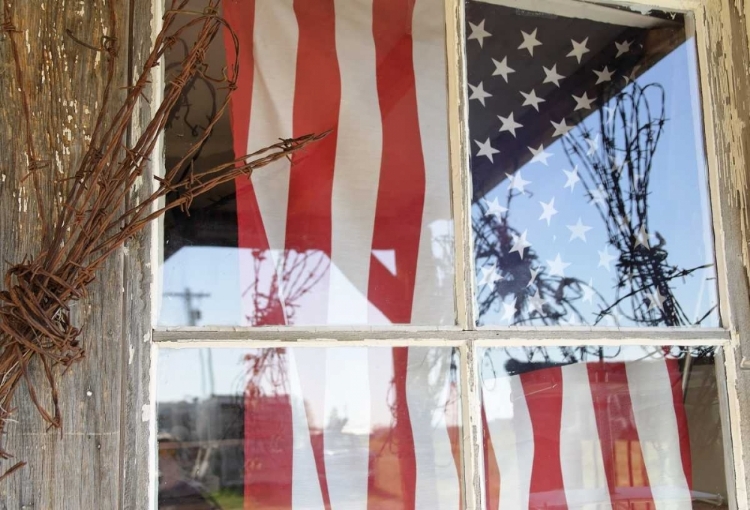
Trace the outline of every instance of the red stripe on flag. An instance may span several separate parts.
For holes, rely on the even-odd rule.
[[[677,425],[682,462],[688,488],[692,491],[692,466],[689,435],[687,417],[683,400],[684,396],[682,389],[682,375],[679,368],[678,360],[674,359],[665,359],[668,372],[673,396],[674,406]]]
[[[381,451],[388,450],[396,455],[396,464],[384,465],[380,466],[379,470],[397,468],[400,476],[396,477],[391,476],[387,479],[400,482],[400,492],[396,494],[395,487],[380,486],[371,488],[368,495],[368,510],[380,510],[384,491],[390,493],[392,497],[400,501],[402,510],[415,510],[416,486],[416,455],[407,398],[408,347],[397,347],[392,349],[393,361],[393,373],[395,422],[391,429],[392,444],[386,446]]]
[[[299,29],[293,120],[293,133],[295,137],[335,129],[338,121],[341,96],[341,80],[336,50],[334,0],[294,0],[294,9]],[[286,249],[303,252],[309,250],[320,250],[331,256],[331,202],[337,139],[336,130],[303,153],[295,154],[291,167],[289,190],[289,202],[286,229]]]
[[[621,489],[628,487],[639,487],[638,500],[641,504],[650,508],[654,505],[641,448],[631,400],[625,363],[592,363],[587,364],[588,375],[601,450],[611,501],[614,509],[623,498],[629,497]]]
[[[276,393],[266,394],[260,386],[250,382],[245,392],[244,489],[244,510],[251,510],[269,508],[292,509],[293,461],[294,443],[292,410],[290,397],[287,386],[278,388]],[[270,372],[267,376],[287,381],[285,354],[281,354],[278,361],[266,366],[264,370]]]
[[[377,83],[383,135],[382,159],[372,246],[373,250],[392,250],[395,256],[395,275],[376,258],[371,256],[368,298],[392,323],[409,323],[411,318],[425,191],[425,166],[421,143],[413,63],[412,20],[415,0],[373,0],[373,33],[375,42],[377,69]]]
[[[522,373],[520,377],[532,424],[534,443],[534,454],[530,487],[529,508],[553,508],[561,510],[567,509],[567,504],[560,460],[560,438],[563,396],[563,380],[560,366],[547,369]]]
[[[488,426],[485,407],[482,404],[481,408],[483,427],[483,445],[485,478],[485,488],[486,508],[489,510],[498,510],[500,501],[500,490],[501,476],[494,448],[492,444],[491,437]]]
[[[253,42],[255,13],[255,0],[223,1],[224,18],[234,28],[239,44],[239,60],[241,71],[237,80],[237,92],[232,95],[230,110],[230,122],[235,156],[239,158],[248,153],[247,143],[249,134],[254,74]],[[238,228],[238,247],[256,250],[253,255],[259,258],[259,266],[264,273],[274,274],[273,261],[268,255],[269,245],[252,182],[247,176],[235,179]],[[262,325],[284,324],[285,320],[277,292],[278,287],[274,285],[268,298],[268,310],[263,315]],[[232,38],[226,32],[224,37],[227,59],[227,66],[231,73],[235,58],[235,50]],[[255,274],[254,278],[260,278],[260,274]]]

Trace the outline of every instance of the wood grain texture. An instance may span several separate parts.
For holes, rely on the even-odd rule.
[[[156,238],[157,225],[153,223],[127,244],[123,266],[126,298],[124,304],[123,323],[127,325],[123,332],[122,353],[123,358],[122,385],[122,400],[120,478],[121,484],[120,509],[149,509],[150,496],[156,496],[156,487],[149,484],[152,469],[149,444],[157,439],[150,436],[150,422],[143,419],[155,416],[150,388],[151,380],[152,284],[152,248],[161,245],[161,240]],[[133,0],[131,15],[132,40],[130,65],[132,72],[138,73],[147,58],[152,46],[152,28],[161,18],[161,14],[153,10],[155,3],[151,0]],[[157,105],[154,89],[145,91],[151,99],[150,103],[143,101],[130,138],[135,139],[151,117],[151,108]],[[131,201],[135,202],[146,197],[153,191],[152,169],[148,168],[139,186],[132,190]],[[158,86],[160,80],[155,75],[153,81]],[[162,151],[158,149],[153,153],[161,157]],[[161,73],[161,67],[153,71]]]
[[[82,339],[86,352],[86,359],[58,380],[63,421],[63,429],[48,431],[22,385],[16,393],[14,423],[9,424],[5,442],[7,449],[29,464],[0,486],[0,509],[113,509],[118,507],[121,483],[117,464],[122,454],[121,436],[123,352],[123,255],[119,252],[109,260],[90,289],[89,296],[74,306],[75,323],[84,327]],[[88,140],[102,96],[105,76],[103,54],[82,46],[65,34],[68,29],[76,38],[98,47],[103,35],[116,37],[120,56],[117,63],[114,100],[109,109],[112,113],[125,91],[128,50],[128,0],[23,0],[14,2],[13,22],[21,32],[23,66],[32,109],[32,122],[38,156],[51,164],[43,170],[43,196],[51,204],[57,197],[56,181],[73,173]],[[17,262],[39,250],[39,227],[35,203],[28,181],[21,130],[24,124],[8,41],[3,40],[0,44],[0,251],[0,271],[5,272],[8,262]],[[32,380],[48,404],[49,400],[39,368],[35,367]],[[110,27],[107,8],[110,4],[116,9],[118,24]],[[0,466],[7,469],[12,461],[5,461]]]
[[[707,0],[696,11],[702,91],[707,130],[706,136],[707,152],[711,174],[711,193],[714,211],[722,322],[730,331],[732,339],[725,353],[728,398],[726,407],[731,435],[731,450],[733,465],[728,465],[728,478],[734,481],[738,508],[750,508],[748,490],[750,470],[746,464],[750,458],[750,372],[740,370],[739,365],[743,356],[750,355],[750,237],[750,188],[747,181],[750,170],[750,30],[743,2],[728,0]]]
[[[108,262],[88,298],[76,305],[76,322],[85,326],[86,359],[59,381],[64,423],[63,431],[48,431],[21,389],[16,400],[18,423],[8,427],[7,448],[30,463],[0,486],[0,509],[145,509],[152,489],[149,484],[149,423],[142,419],[150,414],[151,253],[154,232],[146,231]],[[725,272],[722,278],[722,320],[732,333],[732,352],[728,352],[729,404],[739,508],[750,508],[748,496],[750,451],[750,372],[737,369],[742,355],[750,356],[750,74],[750,3],[732,0],[674,1],[676,5],[696,10],[700,38],[701,72],[707,127],[707,151],[712,172],[712,198],[717,219],[717,257]],[[73,42],[64,33],[68,28],[78,37],[96,46],[103,32],[105,0],[16,0],[15,23],[24,33],[24,64],[33,107],[36,142],[41,157],[52,162],[44,186],[46,196],[55,199],[54,179],[72,172],[84,148],[79,136],[91,128],[104,86],[101,56]],[[7,44],[0,41],[0,271],[37,249],[38,231],[34,201],[23,178],[26,173],[20,129],[23,123]],[[117,8],[118,25],[114,31],[120,51],[117,80],[122,87],[150,47],[153,15],[151,0],[108,0]],[[147,175],[135,195],[147,193],[149,180]],[[140,117],[146,119],[149,107],[145,104]],[[39,372],[33,379],[41,385]]]

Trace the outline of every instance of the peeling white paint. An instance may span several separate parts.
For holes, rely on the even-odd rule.
[[[143,404],[141,418],[142,422],[148,422],[150,418],[150,414],[151,408],[150,404]]]
[[[129,357],[128,364],[131,366],[134,358],[134,354],[135,350],[132,344],[130,344],[129,347]]]

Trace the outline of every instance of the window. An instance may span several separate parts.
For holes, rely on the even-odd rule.
[[[728,285],[722,236],[713,237],[718,208],[711,130],[705,127],[699,66],[701,44],[692,12],[648,11],[568,0],[435,0],[222,1],[222,13],[237,32],[242,73],[229,115],[219,123],[192,167],[196,172],[287,137],[331,130],[327,137],[309,149],[194,201],[189,216],[172,211],[165,217],[160,309],[155,333],[157,469],[151,474],[161,508],[472,508],[730,508],[736,493],[724,359],[731,337],[726,320],[729,302],[718,298]],[[191,139],[203,131],[224,91],[198,76],[166,130],[166,161],[178,160]],[[231,39],[217,40],[212,60],[220,69],[236,57]]]

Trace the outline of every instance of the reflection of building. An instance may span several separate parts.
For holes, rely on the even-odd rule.
[[[160,434],[168,434],[171,440],[160,444],[160,448],[176,448],[178,452],[184,476],[200,481],[209,489],[239,489],[244,483],[243,475],[244,453],[242,440],[244,432],[242,399],[234,396],[215,396],[204,400],[189,402],[159,403],[158,412],[158,429]]]

